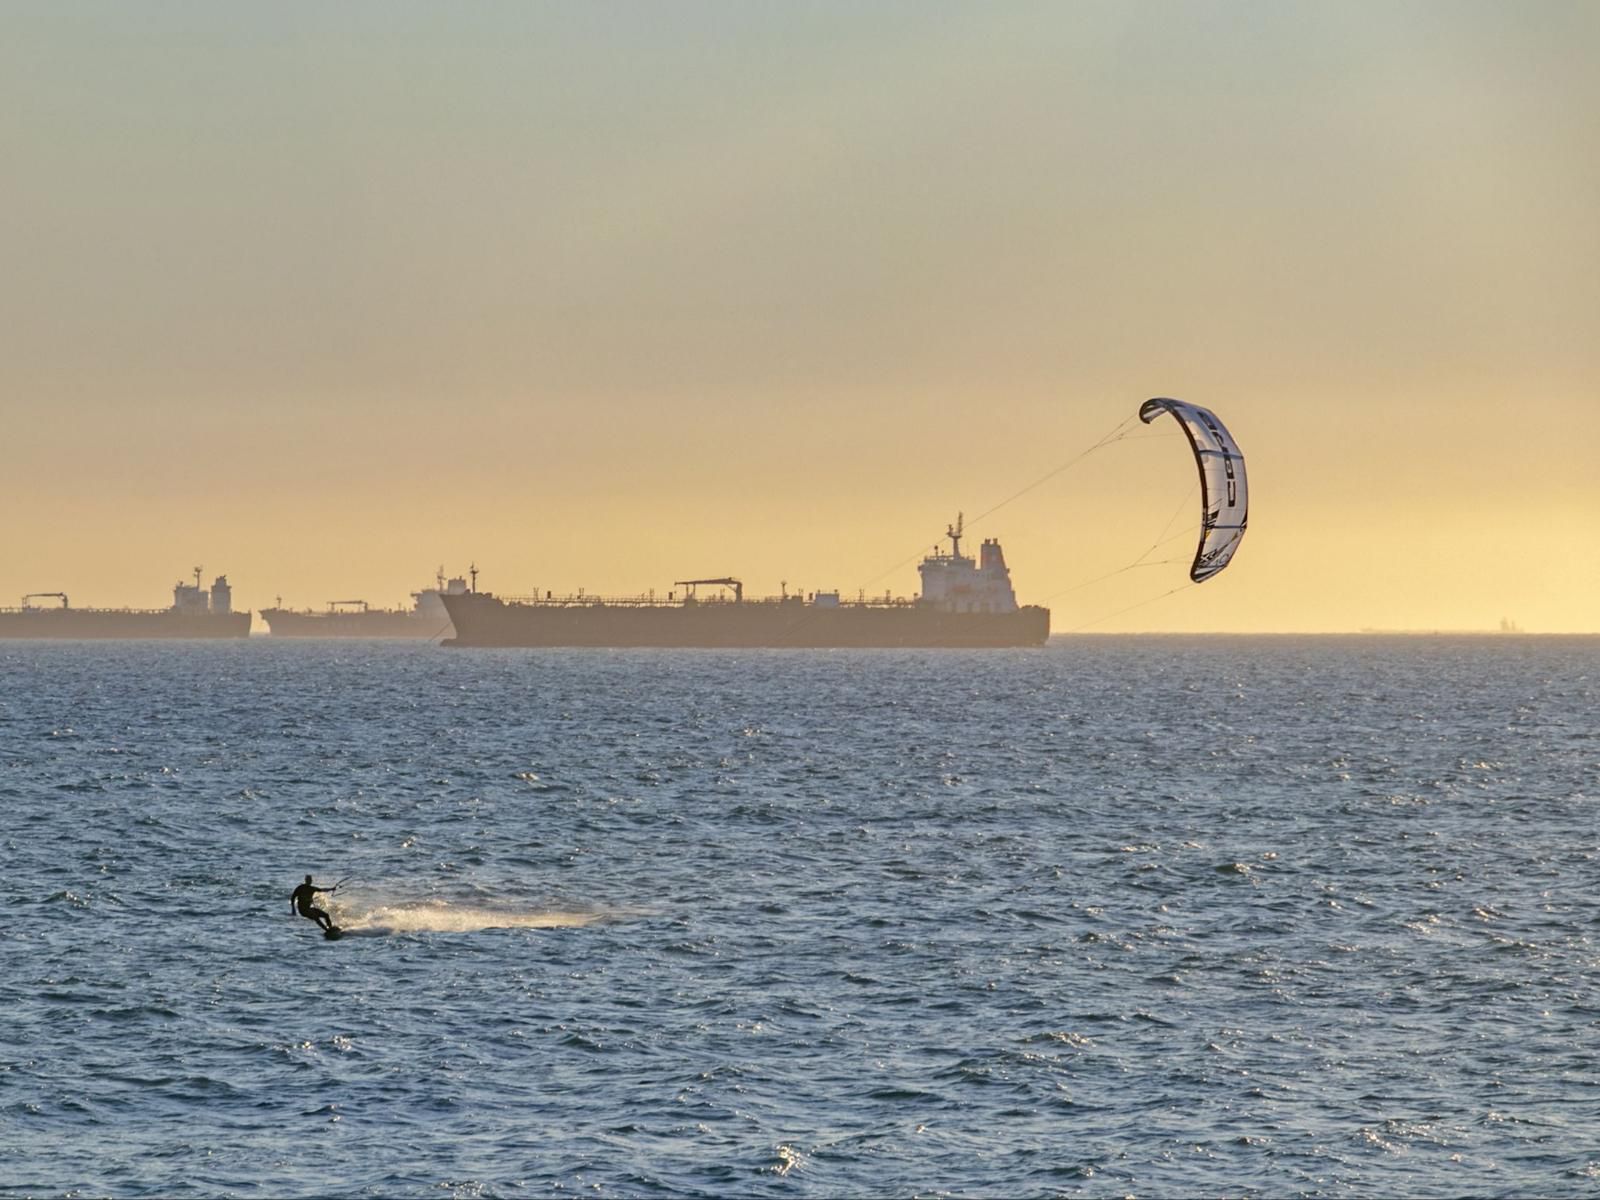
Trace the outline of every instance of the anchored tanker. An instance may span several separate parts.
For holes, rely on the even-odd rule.
[[[1018,607],[999,541],[983,541],[977,561],[961,553],[962,526],[959,521],[948,530],[951,552],[935,551],[921,562],[922,591],[918,599],[842,599],[837,591],[748,599],[735,578],[682,580],[664,601],[653,597],[605,598],[590,596],[503,598],[474,590],[441,596],[457,634],[444,645],[462,647],[596,646],[601,647],[999,647],[1043,644],[1049,633],[1049,610],[1035,606]],[[715,584],[727,590],[711,597],[698,596],[697,587]]]
[[[200,587],[201,571],[196,568],[194,585],[180,583],[175,586],[173,607],[153,610],[72,608],[65,592],[33,593],[23,597],[21,608],[0,609],[0,639],[132,639],[245,638],[250,631],[251,613],[231,611],[231,591],[226,576],[217,576],[209,590]],[[41,599],[60,602],[43,605],[32,603]]]
[[[442,595],[466,592],[466,578],[455,577],[446,581],[442,568],[437,575],[437,587],[412,593],[413,607],[409,609],[372,609],[362,600],[330,601],[326,611],[292,610],[276,607],[260,610],[273,637],[308,638],[437,638],[450,632],[450,619],[441,601]]]

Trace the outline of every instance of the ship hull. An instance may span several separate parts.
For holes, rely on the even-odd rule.
[[[336,638],[431,639],[447,635],[452,631],[449,621],[441,617],[427,617],[404,611],[328,612],[299,612],[273,608],[261,610],[260,614],[268,626],[271,636],[285,638]]]
[[[506,602],[484,592],[443,597],[457,635],[443,644],[456,647],[497,647],[902,648],[1016,647],[1042,644],[1049,635],[1049,610],[1030,606],[1008,613],[945,612],[918,605],[854,604],[826,607],[791,601],[716,602],[677,604],[555,604]]]
[[[0,639],[84,639],[107,640],[182,639],[239,639],[249,635],[251,613],[179,613],[168,611],[149,612],[81,609],[34,609],[30,610],[0,612]]]

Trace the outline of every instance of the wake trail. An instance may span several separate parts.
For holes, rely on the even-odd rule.
[[[523,909],[457,905],[440,902],[383,904],[368,908],[346,902],[336,906],[335,921],[346,936],[370,937],[419,932],[474,932],[493,929],[517,928],[538,929],[579,928],[605,920],[609,914],[601,912],[527,908]]]

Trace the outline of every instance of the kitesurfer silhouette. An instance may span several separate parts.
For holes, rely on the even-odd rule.
[[[296,887],[291,896],[292,907],[302,916],[317,922],[325,931],[333,927],[332,919],[326,911],[313,905],[314,894],[336,890],[337,884],[332,888],[313,887],[312,876],[308,874],[303,884]]]

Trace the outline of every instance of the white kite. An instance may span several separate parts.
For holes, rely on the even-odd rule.
[[[1202,521],[1200,539],[1189,576],[1195,583],[1203,582],[1225,569],[1242,541],[1247,525],[1248,492],[1243,453],[1227,430],[1211,410],[1167,397],[1147,400],[1139,410],[1140,419],[1148,425],[1163,411],[1171,414],[1182,426],[1195,452],[1202,492]]]

